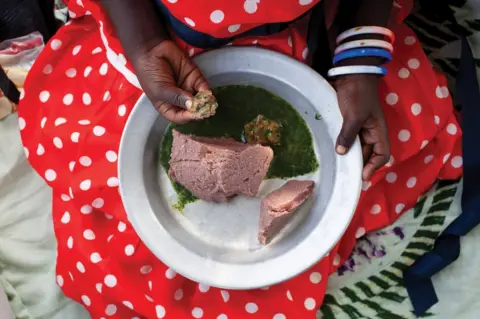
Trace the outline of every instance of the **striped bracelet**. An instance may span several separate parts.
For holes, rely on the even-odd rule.
[[[387,72],[386,68],[377,66],[370,66],[362,65],[360,66],[344,66],[331,68],[328,72],[328,76],[331,77],[335,77],[344,75],[359,74],[376,74],[381,75],[383,76],[387,74]]]
[[[336,41],[337,45],[344,41],[345,39],[359,35],[370,34],[378,34],[383,35],[389,38],[391,43],[393,43],[395,39],[394,33],[390,30],[386,28],[377,26],[360,26],[362,27],[357,27],[349,29],[341,33],[336,39]]]
[[[393,52],[393,48],[392,44],[386,41],[382,40],[376,40],[371,39],[367,40],[359,40],[347,42],[340,45],[335,49],[334,54],[336,55],[344,51],[350,50],[353,49],[369,47],[370,48],[377,48],[384,49],[390,52],[391,53]]]
[[[359,48],[357,49],[353,49],[341,52],[335,55],[333,59],[333,64],[336,64],[341,61],[348,59],[359,57],[375,57],[384,58],[386,63],[392,60],[392,56],[391,53],[384,49],[370,48]]]

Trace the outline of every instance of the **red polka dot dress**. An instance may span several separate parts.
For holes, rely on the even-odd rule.
[[[400,21],[407,13],[396,6],[400,18],[392,20],[391,27],[396,35],[394,59],[388,66],[388,74],[382,81],[379,95],[386,117],[393,156],[388,164],[377,172],[369,182],[365,182],[358,209],[346,233],[329,255],[306,272],[282,284],[251,291],[227,291],[196,283],[184,278],[158,260],[141,241],[128,221],[118,191],[117,163],[120,138],[129,114],[142,92],[109,22],[98,1],[70,0],[69,8],[72,21],[62,28],[47,45],[28,76],[19,110],[19,122],[26,155],[33,167],[53,189],[53,215],[55,232],[58,240],[57,281],[67,296],[83,304],[93,318],[175,318],[240,319],[249,318],[282,319],[313,319],[322,302],[329,275],[349,256],[356,239],[367,232],[392,223],[398,216],[416,203],[418,196],[427,191],[438,178],[456,178],[461,175],[462,163],[460,139],[461,132],[455,117],[445,79],[433,70],[413,32]],[[218,37],[227,37],[265,23],[292,20],[309,10],[319,0],[208,0],[161,0],[176,18],[196,30]],[[309,57],[305,42],[308,15],[280,33],[265,37],[237,39],[232,45],[257,45],[288,54],[303,61]],[[192,56],[201,51],[179,42],[180,46]],[[409,2],[396,1],[406,8]]]

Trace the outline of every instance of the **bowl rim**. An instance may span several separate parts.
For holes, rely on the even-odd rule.
[[[152,126],[158,116],[153,107],[140,109],[143,104],[150,103],[143,93],[129,115],[123,131],[119,149],[118,164],[119,190],[128,219],[138,236],[152,253],[163,263],[188,279],[214,287],[237,290],[261,288],[285,281],[307,270],[330,252],[344,234],[352,219],[361,193],[361,172],[363,168],[363,162],[360,143],[358,137],[348,153],[340,156],[335,153],[335,177],[343,181],[334,183],[331,197],[325,211],[332,210],[331,202],[341,203],[343,209],[335,213],[344,221],[340,227],[338,226],[325,232],[317,224],[308,237],[297,245],[287,254],[288,260],[284,254],[255,265],[254,275],[250,264],[229,264],[209,259],[189,250],[174,239],[159,221],[150,206],[147,212],[143,208],[140,212],[135,209],[137,204],[133,198],[145,191],[141,176],[136,176],[131,167],[135,164],[130,156],[124,156],[131,153],[131,146],[140,142],[134,140],[139,134],[129,134],[135,130],[132,123],[139,112],[148,112],[156,118],[151,122]],[[290,65],[310,81],[317,82],[333,94],[337,94],[328,82],[316,72],[305,64],[283,54],[256,47],[227,47],[206,52],[194,58],[194,62],[202,69],[206,61],[219,58],[226,54],[235,56],[251,54],[274,60],[279,64]],[[281,264],[282,270],[271,271]],[[315,249],[323,242],[324,249]],[[178,260],[189,260],[185,264]],[[158,246],[159,239],[163,244]],[[324,243],[326,235],[328,243]],[[348,174],[343,173],[347,168]],[[155,240],[152,236],[155,231]]]

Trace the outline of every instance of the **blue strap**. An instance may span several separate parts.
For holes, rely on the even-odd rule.
[[[431,279],[434,275],[457,259],[460,254],[460,236],[464,236],[480,223],[480,150],[478,146],[480,115],[480,92],[473,55],[467,39],[462,37],[462,50],[456,88],[462,107],[463,151],[463,190],[461,203],[462,212],[440,235],[436,240],[432,251],[427,253],[416,261],[413,265],[403,272],[404,282],[416,315],[420,316],[438,301]]]
[[[337,64],[339,62],[343,60],[348,59],[359,57],[377,57],[384,58],[386,63],[392,60],[392,56],[389,51],[384,49],[372,48],[356,48],[358,49],[353,49],[341,52],[333,57],[333,64]]]

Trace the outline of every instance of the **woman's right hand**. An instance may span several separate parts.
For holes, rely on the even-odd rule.
[[[145,93],[157,110],[168,120],[172,122],[181,124],[197,118],[194,114],[185,109],[192,103],[193,94],[200,91],[209,90],[208,85],[197,66],[191,61],[175,43],[170,40],[165,40],[147,49],[139,50],[132,58],[133,65],[140,83]]]

